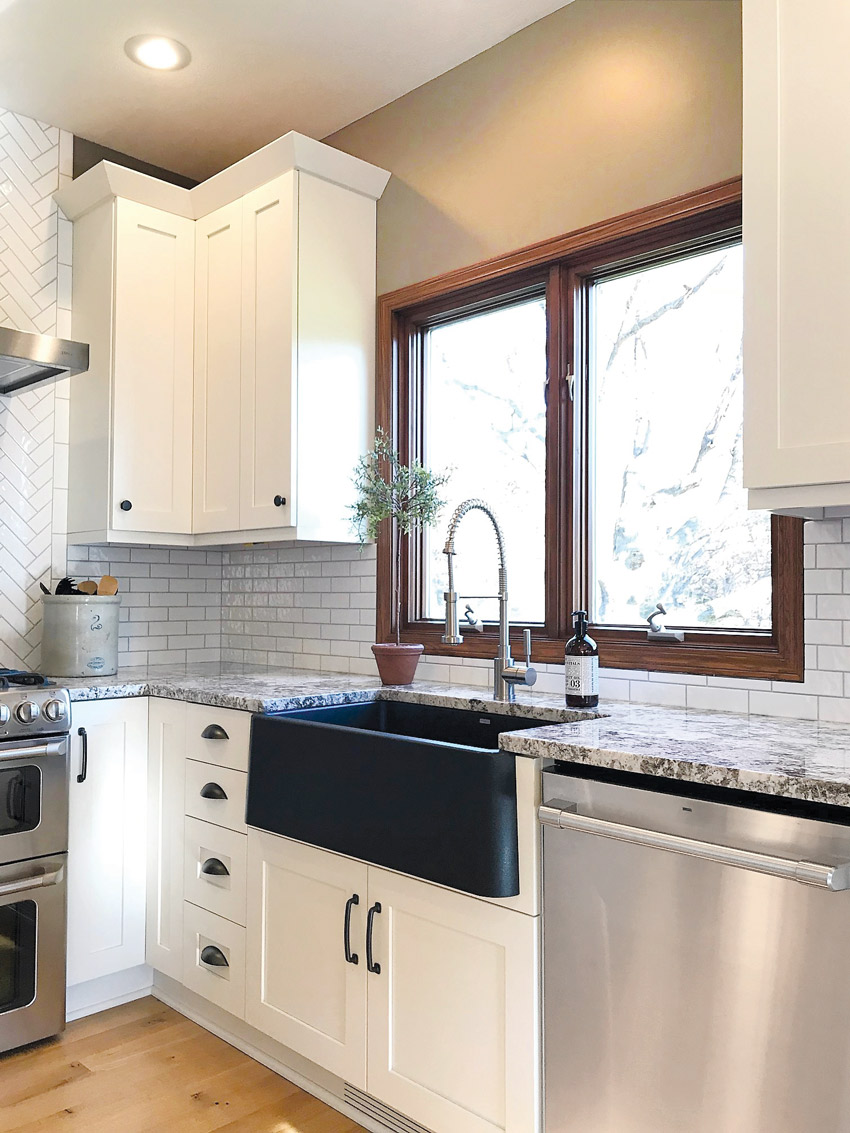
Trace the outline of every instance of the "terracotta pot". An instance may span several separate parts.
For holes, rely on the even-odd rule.
[[[424,644],[407,644],[383,643],[371,645],[371,648],[376,660],[380,677],[384,685],[407,685],[413,682],[419,659],[424,650]]]

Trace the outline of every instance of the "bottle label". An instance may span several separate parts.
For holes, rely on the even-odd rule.
[[[566,656],[565,661],[565,690],[567,695],[574,696],[587,696],[598,695],[599,686],[598,673],[598,656]]]

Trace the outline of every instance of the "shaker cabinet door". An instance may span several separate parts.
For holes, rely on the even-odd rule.
[[[136,698],[74,703],[72,717],[69,799],[67,982],[72,985],[116,973],[145,963],[146,789],[147,771],[147,698]]]
[[[297,299],[297,174],[294,170],[243,197],[243,228],[240,517],[242,530],[289,527],[295,524],[293,418],[295,335]]]
[[[116,240],[114,270],[114,296],[111,527],[119,531],[190,533],[192,529],[192,423],[193,377],[194,221],[120,198],[116,203]]]
[[[279,1042],[362,1089],[365,1085],[366,1029],[366,973],[364,935],[367,894],[367,865],[278,836],[248,829],[248,884],[246,1022]]]
[[[373,913],[372,958],[381,971],[368,974],[368,1093],[429,1129],[450,1133],[532,1133],[539,1128],[539,919],[407,877],[369,867],[369,907]]]

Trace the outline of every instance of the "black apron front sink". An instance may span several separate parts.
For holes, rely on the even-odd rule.
[[[390,701],[300,710],[253,718],[246,817],[248,825],[479,896],[506,897],[519,893],[515,756],[498,751],[499,731],[542,726],[540,720]]]

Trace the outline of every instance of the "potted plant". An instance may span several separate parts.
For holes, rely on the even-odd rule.
[[[387,434],[379,426],[372,450],[360,458],[352,478],[358,493],[357,502],[351,506],[355,526],[361,542],[377,538],[381,524],[387,521],[394,523],[398,534],[393,589],[395,608],[395,643],[373,643],[372,648],[383,684],[411,684],[419,659],[424,650],[423,644],[400,643],[400,594],[401,536],[434,523],[443,505],[439,490],[449,478],[448,471],[436,475],[416,461],[403,465]]]

